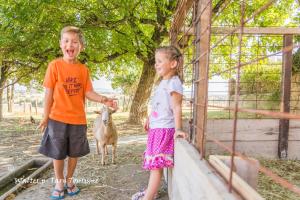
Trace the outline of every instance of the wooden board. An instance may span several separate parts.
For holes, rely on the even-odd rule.
[[[285,35],[289,34],[294,35],[299,35],[300,33],[300,28],[282,27],[244,27],[243,33],[246,34],[250,34],[259,35],[263,34],[274,35]],[[211,27],[211,33],[214,34],[228,34],[232,32],[237,27]],[[186,27],[187,28],[182,28],[182,30],[180,31],[184,32],[184,30],[188,30],[188,33],[185,34],[189,35],[193,35],[194,34],[194,30],[195,29]],[[240,31],[240,29],[236,31],[232,34],[238,34]]]
[[[251,187],[242,179],[234,172],[233,173],[232,180],[232,184],[233,188],[237,191],[247,200],[262,200],[265,198],[263,198]],[[212,155],[210,156],[209,157],[209,161],[212,166],[228,181],[229,181],[230,171],[230,169],[218,156]]]
[[[172,172],[167,173],[173,177],[168,177],[169,185],[168,190],[172,192],[169,194],[169,198],[173,200],[184,200],[188,199],[199,200],[230,200],[241,199],[238,195],[233,193],[229,193],[226,183],[209,165],[206,160],[200,160],[200,156],[197,150],[190,144],[186,141],[181,139],[176,139],[175,146],[175,166]]]

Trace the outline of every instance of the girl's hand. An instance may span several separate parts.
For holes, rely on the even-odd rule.
[[[149,130],[149,118],[147,118],[145,123],[144,126],[144,130],[147,131]]]
[[[186,134],[183,130],[179,129],[176,129],[175,134],[175,138],[180,138],[187,139],[188,137],[187,132]]]
[[[37,129],[41,129],[41,130],[43,133],[46,128],[48,124],[48,118],[43,118],[39,125],[38,125]]]

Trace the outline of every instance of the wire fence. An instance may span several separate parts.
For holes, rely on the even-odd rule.
[[[300,30],[286,27],[261,27],[253,25],[256,19],[271,8],[279,6],[280,2],[273,0],[266,1],[255,10],[249,8],[248,1],[241,1],[225,0],[220,8],[215,11],[216,1],[206,0],[182,0],[178,5],[171,28],[170,38],[172,44],[179,46],[183,50],[185,63],[182,70],[185,77],[185,82],[190,88],[190,98],[185,99],[191,104],[190,115],[190,137],[195,147],[199,149],[201,158],[209,156],[207,141],[211,141],[227,152],[231,154],[229,181],[229,190],[232,191],[232,181],[235,156],[252,163],[250,158],[236,150],[237,135],[241,133],[238,129],[240,118],[253,118],[258,119],[267,118],[279,120],[278,153],[279,158],[288,158],[289,120],[300,120],[299,110],[300,88],[300,75],[292,71],[292,53],[300,47],[293,35],[300,35]],[[214,127],[209,127],[208,120],[211,112],[217,112],[224,118],[231,119],[232,127],[231,146],[225,145],[219,138],[213,137],[217,134],[212,131]],[[267,168],[260,166],[259,170],[277,183],[300,196],[300,188],[283,179]]]

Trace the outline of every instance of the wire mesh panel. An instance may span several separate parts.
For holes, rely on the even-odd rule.
[[[185,76],[185,84],[190,94],[186,99],[186,105],[190,104],[190,137],[191,141],[199,151],[202,159],[211,153],[211,147],[221,149],[231,155],[231,165],[229,184],[229,191],[232,187],[232,176],[235,156],[237,156],[252,163],[246,155],[252,155],[241,143],[247,141],[260,143],[269,142],[276,142],[278,158],[288,158],[289,126],[291,120],[297,124],[300,120],[299,110],[300,90],[298,86],[300,79],[299,70],[292,68],[293,53],[299,48],[298,40],[294,36],[300,34],[300,28],[288,27],[289,20],[284,20],[289,13],[287,9],[283,9],[284,2],[272,0],[261,1],[207,0],[200,0],[190,1],[179,1],[171,29],[171,43],[180,47],[184,53],[185,63],[182,70]],[[245,138],[241,134],[256,126],[255,124],[247,125],[243,119],[256,119],[258,124],[273,123],[272,127],[278,134],[277,138],[263,140],[263,136]],[[259,169],[277,183],[300,195],[300,189],[292,184],[284,180],[262,165]],[[270,12],[270,15],[276,15],[276,9],[286,10],[286,14],[282,13],[274,20],[266,18],[265,13]],[[207,119],[226,119],[223,124],[216,128],[216,122]],[[225,138],[223,133],[230,131],[231,137]]]

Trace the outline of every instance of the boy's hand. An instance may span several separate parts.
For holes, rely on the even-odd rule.
[[[183,130],[177,129],[175,132],[175,138],[180,138],[187,139],[188,138],[187,133],[186,134]]]
[[[38,125],[37,129],[41,129],[41,130],[43,133],[48,124],[48,118],[43,118],[39,125]]]
[[[147,131],[149,130],[149,118],[147,118],[145,123],[144,126],[144,130]]]
[[[118,108],[117,102],[114,100],[118,100],[116,98],[112,98],[104,97],[103,102],[102,103],[109,107],[114,108],[112,109],[117,110]]]

